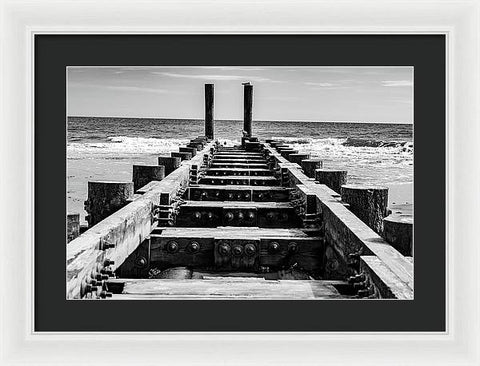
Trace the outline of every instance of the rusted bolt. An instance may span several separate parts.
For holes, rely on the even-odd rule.
[[[364,273],[361,273],[361,274],[349,277],[348,280],[349,283],[354,284],[352,283],[364,282],[366,278]]]
[[[238,246],[234,246],[232,251],[233,253],[233,255],[238,256],[242,255],[243,251],[243,248],[242,247],[237,245]]]
[[[237,195],[237,199],[240,200],[242,197],[241,193],[238,193]]]
[[[262,199],[264,195],[261,193],[259,193],[258,196],[259,199]]]
[[[252,211],[248,212],[248,216],[247,217],[249,221],[251,221],[255,219],[255,215],[254,212],[250,212]]]
[[[288,245],[288,251],[291,253],[297,253],[298,251],[298,247],[296,243],[294,242],[290,242]]]
[[[212,212],[209,212],[207,215],[208,220],[211,221],[213,220],[214,216]]]
[[[173,241],[169,241],[166,246],[167,251],[170,253],[174,253],[178,251],[179,250],[179,246],[177,242]]]
[[[97,291],[97,286],[95,286],[91,284],[87,284],[85,288],[85,291],[88,292],[93,292]]]
[[[275,214],[274,212],[268,212],[266,216],[267,220],[271,222],[272,221],[274,220],[276,215]]]
[[[193,215],[195,220],[199,220],[203,217],[202,216],[201,212],[197,212],[199,211],[196,212],[195,211]]]
[[[277,253],[279,251],[280,247],[279,243],[277,242],[272,242],[269,244],[268,251],[271,253]]]
[[[100,272],[105,275],[110,276],[114,276],[114,272],[112,270],[102,269]]]
[[[187,248],[190,253],[195,253],[199,252],[200,248],[200,244],[198,242],[194,241],[192,241],[188,246]]]
[[[353,284],[353,288],[358,290],[363,289],[364,289],[367,285],[366,281],[362,281],[364,282],[358,282]]]
[[[148,262],[146,258],[142,256],[138,257],[137,257],[134,262],[135,266],[138,267],[143,268],[147,266]]]
[[[100,297],[104,299],[108,297],[112,297],[112,293],[110,292],[105,291],[101,291],[100,296]]]
[[[227,212],[225,215],[226,220],[230,222],[231,221],[234,219],[234,216],[232,212]]]
[[[247,244],[245,247],[245,254],[248,256],[254,256],[256,252],[256,248],[254,244]]]
[[[107,266],[113,265],[116,263],[112,260],[107,260],[109,259],[105,260],[104,264],[105,268]]]
[[[233,199],[234,196],[233,193],[229,193],[228,196],[229,199]]]
[[[103,250],[115,248],[115,244],[113,243],[103,242],[101,246],[102,251]]]
[[[238,214],[238,218],[239,220],[243,220],[244,218],[244,213],[243,212],[239,212]]]
[[[203,200],[207,198],[207,193],[206,192],[202,192],[201,197],[200,196],[201,200]]]
[[[224,244],[220,244],[218,248],[219,254],[223,256],[229,256],[231,251],[231,248],[229,244],[223,243]]]
[[[244,194],[244,198],[247,199],[251,198],[250,197],[250,192],[249,194],[248,192]]]

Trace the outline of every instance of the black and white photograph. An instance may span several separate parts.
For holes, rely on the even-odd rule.
[[[158,300],[219,299],[288,300],[413,299],[413,67],[279,67],[257,66],[194,67],[76,66],[67,68],[67,299]]]

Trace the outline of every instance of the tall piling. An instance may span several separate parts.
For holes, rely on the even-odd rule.
[[[160,156],[159,158],[158,156],[158,163],[159,165],[163,165],[165,168],[165,176],[169,175],[171,173],[180,166],[181,162],[182,159],[179,157],[175,157],[171,156],[171,157]]]
[[[325,185],[339,194],[341,193],[341,187],[347,183],[347,171],[342,170],[326,169],[315,169],[315,180],[321,184],[325,184]]]
[[[210,139],[214,139],[214,84],[205,84],[205,136]]]
[[[342,201],[350,205],[350,210],[367,225],[379,234],[382,235],[383,231],[383,220],[388,214],[388,187],[378,187],[351,185],[343,185],[341,188],[341,197]]]
[[[244,83],[244,128],[243,128],[246,136],[251,138],[252,134],[252,118],[253,96],[253,87],[254,86],[249,83]]]
[[[323,166],[323,161],[319,159],[306,159],[301,161],[301,166],[305,174],[306,175],[311,178],[315,178],[315,173],[316,169],[321,169]]]
[[[67,217],[67,242],[71,241],[80,235],[80,215],[78,214],[68,214]]]
[[[161,181],[165,176],[165,167],[161,165],[133,165],[133,172],[132,177],[133,175],[134,190],[136,191],[152,181]]]
[[[85,209],[89,215],[86,218],[90,227],[96,224],[126,205],[129,199],[133,196],[134,190],[134,182],[124,182],[90,181],[88,184],[88,198],[85,202]]]

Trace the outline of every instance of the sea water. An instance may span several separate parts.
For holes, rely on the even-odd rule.
[[[394,206],[410,206],[413,202],[413,126],[409,124],[400,124],[348,122],[253,121],[253,135],[262,140],[270,138],[282,140],[300,152],[309,152],[312,157],[323,159],[325,168],[330,168],[347,170],[349,183],[354,183],[389,187],[389,205]],[[192,138],[204,135],[204,120],[188,119],[107,118],[99,117],[69,117],[67,132],[67,209],[69,213],[80,213],[82,222],[86,214],[82,205],[87,197],[87,182],[95,180],[132,181],[132,164],[157,164],[156,156],[167,155],[172,151],[178,151],[178,146],[185,144]],[[215,137],[228,144],[240,143],[243,126],[243,121],[215,120]]]

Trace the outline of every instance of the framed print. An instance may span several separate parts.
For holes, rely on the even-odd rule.
[[[100,3],[93,12],[86,2],[41,2],[34,4],[4,3],[3,121],[2,154],[9,179],[2,181],[2,200],[9,209],[3,220],[2,261],[4,281],[2,356],[5,363],[133,363],[152,363],[160,357],[167,363],[241,364],[270,363],[398,363],[478,364],[478,312],[477,229],[472,220],[478,217],[477,160],[479,74],[478,3],[377,2],[343,3],[228,3],[223,9],[208,1],[201,4],[172,3],[116,4],[117,24],[110,21],[111,3]]]

